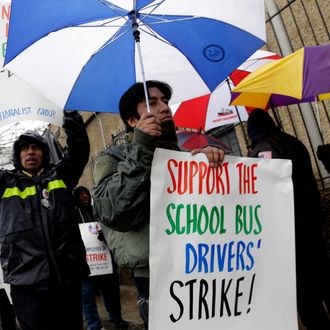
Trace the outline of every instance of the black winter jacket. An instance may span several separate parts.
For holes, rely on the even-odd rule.
[[[89,274],[85,250],[80,233],[72,196],[72,190],[78,181],[88,160],[89,154],[89,140],[81,116],[76,112],[65,113],[63,127],[66,133],[68,149],[63,158],[55,165],[49,165],[49,150],[47,144],[41,136],[30,131],[25,137],[42,145],[44,157],[43,170],[37,175],[30,175],[22,170],[19,160],[19,141],[14,142],[13,156],[14,170],[0,170],[0,256],[5,282],[14,285],[32,285],[36,287],[47,287],[49,281],[58,281],[62,284],[68,284],[84,275]]]
[[[306,249],[308,253],[312,253],[314,247],[317,246],[321,239],[322,217],[319,199],[320,195],[314,177],[309,154],[303,143],[296,138],[283,132],[271,132],[265,135],[254,147],[251,154],[252,157],[259,157],[261,152],[272,152],[272,158],[289,159],[292,161],[292,177],[294,193],[295,225],[296,239],[296,243],[299,247],[300,253]]]

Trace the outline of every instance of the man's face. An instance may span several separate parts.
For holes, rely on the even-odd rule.
[[[38,172],[41,169],[43,161],[43,152],[40,146],[39,146],[35,144],[29,144],[22,147],[20,151],[20,161],[22,166],[27,172],[32,173]]]
[[[168,104],[168,100],[169,101],[159,89],[155,87],[153,87],[148,89],[149,95],[149,102],[150,112],[152,113],[162,122],[170,120],[173,120],[173,118],[171,110]],[[140,117],[144,112],[147,112],[147,108],[146,101],[145,101],[138,103],[137,110]]]
[[[87,206],[91,204],[91,198],[89,194],[85,191],[81,191],[79,194],[79,200],[82,205]]]

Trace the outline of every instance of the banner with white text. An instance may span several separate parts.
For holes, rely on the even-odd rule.
[[[156,149],[152,166],[151,181],[150,267],[150,308],[149,321],[151,330],[185,329],[194,330],[206,329],[211,330],[221,329],[246,330],[298,330],[296,305],[293,190],[291,176],[291,162],[287,160],[270,160],[227,156],[219,168],[210,168],[204,154],[199,154],[193,157],[190,153]]]
[[[2,1],[0,4],[0,66],[0,89],[1,93],[0,102],[0,126],[2,126],[25,120],[38,120],[53,124],[58,126],[62,126],[63,114],[63,110],[50,100],[44,96],[11,72],[2,67],[4,62],[5,57],[8,34],[10,13],[11,5],[10,1]]]

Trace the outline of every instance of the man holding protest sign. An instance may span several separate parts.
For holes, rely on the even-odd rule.
[[[179,150],[174,122],[170,108],[168,104],[172,94],[172,88],[163,82],[155,81],[146,81],[149,97],[150,112],[147,111],[146,99],[142,82],[133,85],[125,92],[120,101],[119,107],[121,117],[129,133],[130,142],[110,148],[104,152],[95,165],[94,174],[95,188],[93,193],[95,217],[100,221],[108,243],[119,266],[132,268],[138,292],[140,314],[146,325],[148,324],[149,276],[149,234],[150,212],[150,173],[153,156],[156,147],[173,150]],[[193,150],[191,154],[204,153],[212,167],[217,167],[222,161],[224,157],[224,152],[216,147],[207,146],[203,148]]]
[[[307,329],[323,330],[330,329],[330,321],[322,303],[322,299],[326,304],[329,312],[329,277],[329,260],[326,255],[322,240],[321,209],[319,201],[319,192],[313,174],[310,158],[306,147],[296,138],[279,130],[271,117],[267,112],[257,108],[250,115],[248,119],[248,134],[252,143],[250,156],[268,159],[290,159],[292,163],[292,177],[294,192],[295,226],[296,250],[297,303],[299,316]]]

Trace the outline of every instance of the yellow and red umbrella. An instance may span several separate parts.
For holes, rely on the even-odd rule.
[[[244,79],[233,89],[232,94],[231,105],[241,105],[264,109],[281,106],[306,102],[312,102],[316,100],[323,100],[330,97],[330,44],[317,46],[305,47],[293,53],[276,61],[270,62],[257,69]]]

